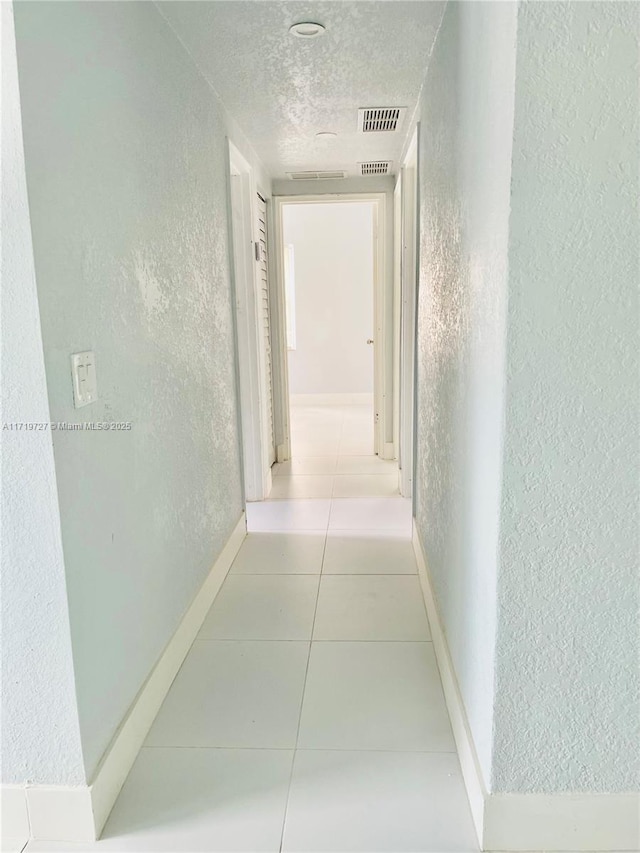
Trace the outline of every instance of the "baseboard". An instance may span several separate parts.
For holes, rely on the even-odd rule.
[[[188,653],[246,535],[246,519],[244,511],[241,517],[206,579],[141,691],[99,766],[91,787],[97,838],[99,836],[124,782],[169,689],[179,669]]]
[[[7,784],[0,787],[0,809],[2,838],[30,838],[30,831],[26,795],[26,790],[24,786]]]
[[[622,851],[640,852],[640,795],[636,793],[601,794],[508,794],[487,792],[440,617],[424,551],[414,520],[413,525],[413,544],[436,656],[472,815],[481,850],[514,853],[521,851],[568,851],[572,853]]]
[[[640,850],[640,796],[634,793],[606,794],[497,794],[488,795],[485,805],[484,832],[484,849],[494,851],[571,851],[577,853],[592,851],[603,853],[610,851],[632,851],[636,853]]]
[[[426,607],[433,643],[457,750],[472,816],[481,849],[487,849],[483,847],[486,789],[479,763],[475,746],[468,723],[465,710],[436,602],[424,552],[414,518],[412,540],[418,568],[418,572]]]
[[[373,405],[373,394],[369,393],[331,393],[327,394],[290,394],[290,404],[294,407],[336,405]]]
[[[34,785],[21,786],[3,785],[1,791],[3,827],[3,837],[22,837],[60,841],[92,841],[98,838],[151,726],[178,671],[188,653],[246,535],[246,519],[244,512],[224,548],[126,716],[102,759],[90,785],[77,787]]]
[[[35,839],[76,842],[92,841],[98,837],[99,831],[96,826],[91,786],[68,787],[64,786],[30,785],[25,788],[31,837]]]

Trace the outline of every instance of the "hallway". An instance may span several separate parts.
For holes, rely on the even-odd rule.
[[[465,853],[478,850],[445,704],[411,544],[411,507],[397,492],[397,465],[372,456],[372,411],[370,406],[296,406],[292,408],[293,449],[305,453],[276,468],[271,501],[247,505],[249,533],[168,695],[99,842],[93,845],[57,846],[32,840],[27,853],[50,851],[336,851],[429,851]]]
[[[3,100],[2,171],[2,449],[0,849],[8,853],[478,853],[640,853],[640,555],[639,207],[638,3],[414,0],[231,0],[53,3],[1,3]]]

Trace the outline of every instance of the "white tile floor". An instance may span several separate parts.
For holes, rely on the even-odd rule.
[[[373,410],[369,405],[352,406],[304,406],[291,409],[292,443],[293,460],[273,467],[274,481],[270,500],[343,497],[348,498],[375,496],[398,496],[398,471],[396,462],[379,459],[373,455]]]
[[[22,853],[27,844],[27,839],[14,838],[10,837],[0,839],[0,850],[3,853]]]
[[[366,423],[362,411],[322,409],[297,415],[293,446],[309,451],[278,469],[276,480],[287,484],[273,500],[248,506],[249,533],[214,604],[165,701],[111,815],[100,843],[86,845],[29,842],[27,853],[87,851],[323,851],[471,853],[477,848],[422,600],[411,543],[410,502],[389,493],[395,466],[367,455],[359,428]],[[313,455],[315,437],[324,453]]]

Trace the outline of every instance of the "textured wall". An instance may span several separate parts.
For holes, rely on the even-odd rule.
[[[385,193],[392,197],[395,183],[395,177],[384,175],[386,176],[350,177],[345,179],[325,180],[293,181],[289,179],[274,179],[272,183],[273,196],[304,195],[318,195],[340,193]]]
[[[639,636],[639,397],[638,300],[639,264],[638,165],[638,46],[640,6],[629,3],[533,3],[520,6],[513,161],[508,330],[508,378],[499,596],[493,789],[501,791],[618,791],[638,788],[640,755]]]
[[[290,393],[373,393],[373,348],[365,343],[374,333],[373,290],[373,206],[369,202],[307,205],[293,204],[283,208],[283,243],[294,245],[295,287],[296,348],[288,353]]]
[[[89,776],[240,516],[241,498],[228,240],[225,134],[229,123],[218,101],[153,3],[19,3],[16,19],[28,186],[50,408],[54,421],[131,421],[128,432],[56,432],[54,445],[83,750]],[[73,408],[68,355],[87,348],[96,352],[99,401],[79,411]]]
[[[497,552],[501,470],[508,214],[515,64],[516,4],[492,3],[449,3],[428,69],[419,116],[421,124],[419,161],[421,235],[418,325],[416,518],[433,579],[443,623],[485,779],[490,777],[493,700]]]
[[[82,784],[84,775],[75,689],[51,433],[47,431],[2,430],[2,783],[40,782]],[[2,45],[2,424],[18,422],[49,423],[49,417],[26,188],[12,8],[10,3],[1,4]]]

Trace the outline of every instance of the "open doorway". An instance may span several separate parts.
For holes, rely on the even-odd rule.
[[[337,454],[341,443],[342,414],[345,408],[358,413],[357,424],[350,438],[352,451],[359,455],[372,455],[376,452],[374,400],[374,270],[373,202],[346,203],[330,204],[291,204],[284,207],[282,225],[288,365],[291,414],[292,456],[313,456]]]
[[[398,493],[397,466],[393,459],[384,460],[384,409],[385,389],[384,358],[385,313],[381,229],[384,208],[379,198],[356,196],[318,199],[280,199],[280,285],[286,334],[286,352],[281,354],[288,377],[288,458],[276,467],[272,497],[354,497],[368,494],[389,495]],[[286,483],[277,476],[289,473],[304,479]]]

